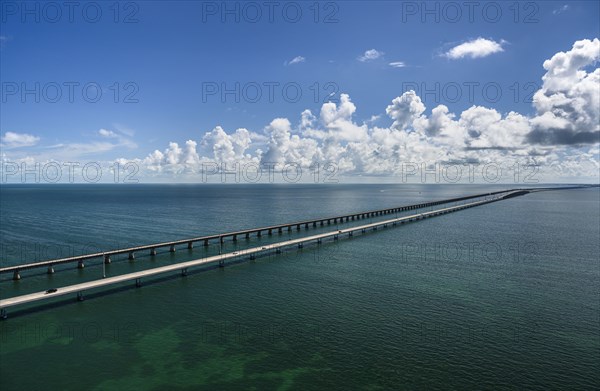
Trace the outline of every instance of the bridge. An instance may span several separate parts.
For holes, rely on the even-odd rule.
[[[478,198],[495,196],[501,194],[511,193],[517,190],[507,190],[453,198],[410,205],[355,213],[337,216],[301,221],[296,222],[242,230],[179,240],[150,244],[127,248],[118,249],[63,258],[34,262],[0,268],[0,274],[7,273],[13,273],[13,280],[21,280],[20,271],[38,268],[47,268],[48,275],[54,273],[54,266],[67,263],[77,263],[77,268],[84,269],[85,261],[97,258],[103,258],[106,264],[111,263],[111,255],[128,254],[128,260],[134,260],[137,252],[148,251],[151,256],[155,256],[158,249],[166,248],[171,252],[175,252],[178,246],[185,246],[189,249],[193,248],[195,243],[201,243],[207,247],[211,241],[218,241],[222,244],[226,239],[237,241],[241,236],[248,240],[252,234],[260,238],[263,234],[271,235],[275,232],[282,234],[284,230],[290,233],[294,228],[298,231],[312,227],[322,226],[381,216],[436,206],[449,203],[465,201]]]
[[[375,231],[380,229],[420,220],[498,201],[520,195],[526,194],[530,191],[522,190],[512,190],[489,194],[465,197],[460,197],[461,199],[484,198],[480,200],[443,208],[375,222],[367,224],[345,228],[309,236],[297,238],[203,258],[126,274],[67,286],[51,290],[33,293],[0,300],[0,317],[3,319],[7,318],[7,308],[30,303],[44,301],[71,294],[76,294],[77,300],[83,300],[83,292],[90,290],[135,280],[135,287],[141,287],[143,278],[178,272],[183,276],[188,275],[188,269],[217,262],[220,267],[224,267],[226,260],[242,258],[254,259],[258,256],[273,253],[279,254],[287,248],[302,248],[306,245],[313,244],[321,244],[325,239],[338,240],[342,237],[352,237],[358,233],[365,234],[370,230]],[[319,219],[310,221],[324,222],[329,219]],[[428,204],[444,203],[444,201],[436,201]],[[286,224],[277,227],[286,227],[294,225]],[[382,211],[364,212],[366,213],[376,213]],[[353,214],[348,217],[362,215],[360,214]],[[262,229],[271,229],[270,226]],[[388,210],[394,210],[398,208],[393,208]],[[233,235],[237,233],[229,233]]]
[[[2,269],[3,272],[39,267],[60,263],[73,262],[101,256],[106,260],[106,255],[126,253],[150,249],[152,254],[156,255],[155,248],[169,246],[171,251],[174,245],[190,243],[214,239],[222,241],[224,237],[231,237],[234,241],[239,234],[248,235],[255,232],[259,237],[262,232],[272,233],[274,229],[281,232],[284,228],[290,230],[295,226],[298,230],[305,227],[329,224],[333,221],[347,221],[382,215],[460,201],[465,201],[479,198],[481,199],[461,204],[370,223],[273,243],[203,258],[87,282],[65,286],[55,289],[18,296],[0,300],[0,318],[7,319],[7,309],[15,306],[44,301],[75,293],[77,300],[83,300],[83,293],[90,290],[127,282],[135,281],[135,287],[140,287],[144,278],[178,272],[183,276],[187,276],[189,268],[218,263],[219,267],[225,267],[225,261],[246,258],[252,259],[272,253],[278,254],[291,248],[302,248],[306,245],[315,244],[319,245],[325,240],[338,240],[343,237],[353,237],[358,233],[362,234],[437,216],[520,196],[533,192],[551,190],[581,188],[591,186],[571,186],[573,187],[553,188],[515,189],[455,198],[387,209],[357,213],[347,215],[265,227],[197,238],[156,244],[87,255],[16,266]]]

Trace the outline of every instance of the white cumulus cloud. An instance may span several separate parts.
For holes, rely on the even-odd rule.
[[[306,58],[302,56],[297,56],[292,59],[292,60],[284,62],[284,65],[292,65],[302,63],[306,61]]]
[[[532,120],[534,128],[529,137],[531,142],[543,144],[577,144],[598,142],[600,137],[600,68],[587,72],[586,68],[597,64],[600,59],[600,39],[575,41],[570,51],[556,53],[553,57],[542,64],[547,73],[542,77],[543,83],[542,88],[535,93],[533,99],[538,116]]]
[[[375,60],[383,56],[384,52],[379,51],[375,49],[365,50],[364,54],[358,57],[358,60],[362,62],[366,62]]]
[[[117,136],[118,135],[114,132],[110,130],[104,129],[100,129],[98,132],[99,135],[103,137],[110,138],[116,138]]]
[[[394,68],[401,68],[406,67],[406,64],[404,62],[398,61],[396,62],[390,62],[389,65],[390,66]]]
[[[492,54],[505,51],[502,46],[506,42],[502,40],[498,42],[492,40],[479,37],[479,38],[468,41],[458,45],[452,48],[445,53],[444,56],[450,59],[475,58],[479,58],[488,56]]]
[[[10,148],[14,148],[34,146],[39,142],[40,138],[36,136],[25,133],[5,132],[1,139],[3,147]]]

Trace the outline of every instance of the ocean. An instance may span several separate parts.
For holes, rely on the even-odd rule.
[[[137,289],[131,283],[90,294],[80,303],[71,298],[9,311],[9,318],[0,322],[0,387],[4,390],[384,390],[415,389],[594,389],[600,386],[600,192],[598,188],[538,192],[355,237],[229,264],[224,269],[208,267],[189,275],[150,279]],[[257,185],[4,185],[0,186],[1,266],[281,223],[403,205],[504,189],[504,185],[409,185],[405,184]],[[10,274],[0,275],[0,294],[3,298],[139,270],[332,229],[326,227],[232,242],[159,253],[155,258],[140,253],[132,263],[123,254],[104,267],[100,259],[89,261],[81,271],[73,265],[58,266],[52,276],[41,270],[23,271],[21,281],[12,281]]]

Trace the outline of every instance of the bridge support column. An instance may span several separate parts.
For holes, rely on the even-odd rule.
[[[106,264],[110,264],[111,262],[110,254],[109,256],[108,254],[104,256],[104,263]]]
[[[79,261],[78,262],[78,269],[83,269],[84,267],[85,266],[83,261],[81,260]]]
[[[324,221],[320,221],[320,226],[324,226]]]
[[[13,274],[13,280],[17,281],[21,279],[21,277],[18,270],[15,270]]]
[[[175,246],[176,245],[172,245],[171,244],[170,249],[169,251],[173,253],[174,252],[176,251]]]
[[[246,233],[245,235],[245,239],[249,239],[250,237],[250,233]]]
[[[262,236],[262,232],[260,231],[261,230],[257,231],[257,237],[261,237]]]
[[[250,260],[255,260],[256,258],[255,254],[251,254],[250,256]]]
[[[7,319],[7,314],[6,309],[1,309],[0,312],[0,318],[3,319]]]
[[[183,268],[181,271],[181,275],[183,276],[187,276],[188,275],[188,271],[187,268]]]
[[[206,247],[210,246],[209,245],[209,240],[207,239],[205,239],[203,245]]]
[[[129,261],[130,260],[134,260],[135,258],[135,254],[134,252],[130,252],[128,256]]]
[[[281,234],[282,234],[282,227],[279,227],[278,229],[278,233]]]
[[[268,233],[269,236],[272,235],[272,229],[270,229],[269,228]]]
[[[142,285],[141,278],[137,278],[135,281],[135,286],[137,287],[141,287]]]
[[[235,242],[237,241],[237,235],[233,235],[232,237],[232,241]]]
[[[292,226],[288,226],[287,229],[288,232],[291,232],[292,230]]]
[[[313,228],[316,227],[317,227],[317,223],[315,220],[312,224]]]
[[[83,293],[81,292],[77,292],[77,301],[82,301],[84,300]]]
[[[193,242],[188,242],[188,244],[187,248],[189,249],[193,249]]]
[[[305,229],[308,229],[309,227],[308,223],[305,223]]]
[[[300,225],[300,223],[299,225],[298,223],[296,227],[299,232],[301,228]]]
[[[352,237],[353,237],[353,232],[352,231],[348,233],[350,234],[347,236]]]
[[[317,244],[321,244],[322,243],[322,239],[320,238],[318,239],[317,240]]]
[[[302,249],[303,247],[303,243],[299,243],[298,246],[299,249]]]
[[[50,265],[49,267],[48,265],[47,274],[54,274],[54,269],[52,265]]]
[[[223,244],[224,243],[224,239],[221,235],[219,238],[220,244]]]
[[[281,248],[277,248],[276,250],[276,254],[281,254],[282,251]]]

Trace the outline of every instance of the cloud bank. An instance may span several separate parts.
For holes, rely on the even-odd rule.
[[[318,112],[303,110],[297,119],[275,118],[258,133],[242,128],[229,133],[219,125],[196,140],[190,139],[181,144],[172,140],[164,150],[156,150],[143,158],[121,158],[118,162],[134,161],[149,178],[162,176],[172,179],[198,177],[208,163],[232,167],[237,164],[268,165],[292,164],[307,167],[317,164],[334,163],[342,176],[401,176],[405,163],[429,164],[471,164],[480,165],[494,163],[509,167],[517,163],[538,165],[548,173],[548,179],[565,178],[599,178],[600,111],[600,68],[594,68],[600,60],[600,40],[587,40],[576,41],[570,50],[557,53],[543,63],[545,71],[542,85],[533,98],[534,115],[528,116],[515,112],[502,113],[493,108],[475,105],[459,113],[453,113],[443,104],[428,109],[415,91],[408,91],[392,100],[384,109],[388,118],[375,116],[363,123],[355,118],[357,107],[348,94],[341,94],[339,103],[328,102],[323,104]],[[7,132],[2,139],[3,144],[17,146],[38,142],[35,136]],[[115,139],[127,145],[122,135],[102,128],[98,133],[103,139]]]

